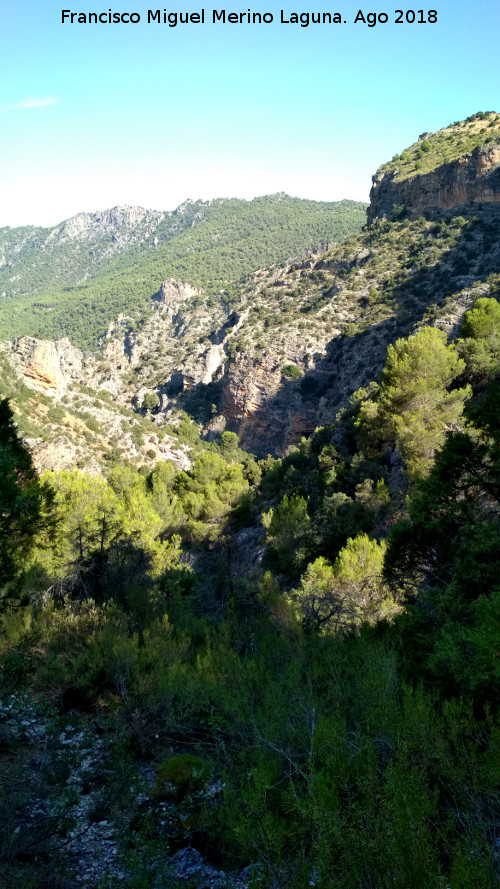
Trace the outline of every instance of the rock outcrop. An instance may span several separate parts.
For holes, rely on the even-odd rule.
[[[118,369],[108,367],[90,355],[85,355],[65,338],[54,342],[25,336],[12,342],[0,343],[0,354],[5,395],[16,391],[21,381],[33,394],[30,399],[23,395],[21,412],[29,425],[29,434],[26,439],[38,471],[67,469],[77,466],[92,474],[102,473],[102,459],[119,450],[124,458],[136,464],[153,466],[158,461],[169,460],[179,469],[188,469],[190,465],[189,451],[170,435],[161,434],[152,417],[135,416],[130,406],[132,391],[127,393]],[[117,393],[121,394],[121,405],[117,399]]]
[[[38,472],[49,471],[69,470],[81,465],[89,475],[101,475],[101,468],[97,459],[91,454],[87,453],[84,447],[77,445],[65,435],[56,436],[47,441],[40,439],[27,439],[26,443],[32,453],[33,461]]]
[[[48,241],[56,240],[60,243],[66,240],[90,240],[98,236],[105,234],[112,237],[115,249],[120,241],[127,247],[131,241],[147,238],[163,218],[164,214],[160,211],[150,210],[139,207],[125,205],[91,213],[80,213],[59,224],[50,231]]]
[[[224,377],[221,409],[227,429],[238,434],[241,447],[261,458],[268,454],[279,455],[300,442],[301,438],[310,436],[317,426],[333,422],[344,396],[349,394],[345,382],[337,372],[336,363],[333,356],[323,361],[324,366],[304,375],[296,381],[284,378],[278,366],[272,366],[268,363],[258,364],[243,360],[229,363]],[[352,380],[361,384],[365,380],[353,374]],[[342,347],[339,339],[337,353],[341,353]],[[349,357],[350,364],[354,364],[354,358]]]
[[[175,313],[180,305],[187,299],[192,299],[203,294],[200,289],[178,279],[170,278],[162,282],[160,289],[158,293],[158,298],[162,305],[170,309]]]
[[[67,337],[55,342],[38,339],[34,337],[24,336],[11,343],[2,344],[3,350],[8,356],[10,362],[27,387],[50,396],[60,397],[64,395],[73,381],[83,383],[93,376],[93,362],[84,358],[83,353],[71,344]]]
[[[490,145],[486,144],[476,148],[471,154],[463,156],[452,162],[440,166],[431,172],[398,180],[396,170],[374,175],[368,212],[368,223],[383,216],[391,216],[396,209],[402,208],[411,215],[419,215],[429,209],[444,211],[469,205],[486,204],[500,204],[500,144]]]

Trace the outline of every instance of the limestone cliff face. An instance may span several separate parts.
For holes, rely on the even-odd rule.
[[[158,295],[159,300],[165,308],[170,310],[171,314],[175,314],[184,301],[192,299],[202,294],[202,290],[178,279],[170,278],[162,282]]]
[[[302,396],[298,384],[284,380],[279,367],[269,360],[261,362],[243,357],[229,363],[224,377],[221,410],[226,422],[226,428],[237,432],[242,447],[260,456],[264,456],[268,453],[283,453],[289,446],[298,444],[302,436],[310,435],[318,423],[317,404],[307,403]]]
[[[471,154],[465,155],[450,163],[444,164],[424,175],[417,175],[398,181],[396,170],[374,175],[368,212],[368,223],[373,222],[377,218],[391,215],[395,208],[403,207],[412,215],[419,215],[425,210],[434,208],[443,211],[468,205],[481,204],[500,205],[500,145],[483,145],[476,148]]]
[[[24,336],[19,338],[12,343],[3,344],[3,351],[7,350],[10,362],[27,387],[51,396],[60,397],[64,395],[73,381],[86,382],[93,374],[92,362],[85,358],[80,350],[74,347],[67,338],[54,342],[42,340],[32,337]]]
[[[122,240],[126,246],[132,237],[141,238],[148,237],[165,215],[159,211],[153,211],[138,207],[124,205],[93,213],[80,213],[61,223],[51,230],[47,240],[62,242],[66,240],[90,240],[98,235],[106,234],[112,238],[115,246]]]
[[[110,325],[103,343],[103,358],[106,369],[101,386],[124,403],[140,404],[145,391],[156,388],[161,397],[171,376],[184,378],[183,390],[200,383],[207,384],[220,376],[226,356],[223,344],[229,335],[224,329],[224,314],[218,306],[209,309],[202,304],[196,305],[197,298],[204,296],[201,290],[177,279],[166,279],[153,299],[154,311],[140,328],[131,332],[128,317],[120,315],[115,323]],[[135,391],[131,391],[129,379],[131,370],[135,373],[134,381]],[[218,335],[212,335],[215,327]],[[231,334],[238,327],[232,327]]]
[[[122,397],[122,405],[117,403],[116,392],[124,387],[118,372],[107,369],[92,356],[84,355],[66,339],[53,342],[25,336],[11,342],[0,343],[0,362],[2,374],[3,396],[16,392],[19,380],[34,394],[29,398],[23,397],[22,410],[16,409],[28,418],[30,430],[27,440],[37,471],[66,469],[78,466],[93,474],[102,472],[102,461],[111,448],[120,449],[124,457],[135,464],[152,466],[159,460],[170,460],[179,469],[189,469],[190,459],[186,449],[171,436],[159,436],[156,423],[146,424],[126,406],[128,400]],[[40,399],[36,393],[44,394],[49,399]]]

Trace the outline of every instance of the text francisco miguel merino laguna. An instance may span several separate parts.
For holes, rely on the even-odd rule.
[[[136,24],[141,22],[141,14],[137,12],[115,12],[110,9],[103,12],[75,12],[67,9],[61,11],[62,24]],[[235,12],[214,9],[207,12],[207,20],[213,23],[248,24],[270,24],[275,20],[271,12],[254,12],[249,9],[244,12]],[[198,12],[177,12],[159,9],[155,10],[148,9],[144,16],[146,23],[164,24],[170,27],[175,27],[179,24],[205,24],[205,9],[203,8]],[[280,23],[285,24],[291,23],[306,27],[311,23],[318,24],[342,24],[342,16],[340,12],[332,13],[287,13],[281,9],[280,14]]]

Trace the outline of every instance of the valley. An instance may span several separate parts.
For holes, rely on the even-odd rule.
[[[500,506],[500,114],[482,111],[433,133],[425,133],[374,174],[369,207],[349,201],[328,205],[278,194],[250,200],[188,201],[171,213],[124,207],[74,217],[51,229],[0,229],[0,622],[0,875],[10,889],[303,889],[489,889],[500,886],[499,708]]]

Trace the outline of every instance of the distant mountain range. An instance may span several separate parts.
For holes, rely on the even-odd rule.
[[[7,339],[24,334],[37,334],[53,339],[68,335],[74,343],[86,349],[95,349],[110,323],[123,311],[146,315],[151,311],[151,299],[166,277],[177,277],[201,288],[216,299],[232,297],[220,292],[229,289],[231,294],[240,280],[257,269],[279,263],[317,246],[341,241],[361,228],[366,220],[366,204],[350,201],[323,203],[292,198],[283,193],[251,200],[219,199],[207,202],[187,201],[172,212],[158,212],[136,207],[119,207],[93,214],[80,214],[50,229],[26,227],[0,230],[0,338]]]

